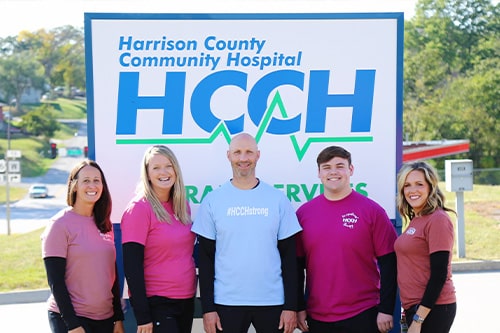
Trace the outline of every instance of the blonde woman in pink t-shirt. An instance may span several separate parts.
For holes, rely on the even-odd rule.
[[[124,333],[123,317],[116,266],[116,254],[112,226],[110,218],[112,203],[109,190],[102,170],[95,161],[85,160],[75,166],[69,174],[67,190],[67,208],[63,209],[52,218],[42,235],[42,253],[51,294],[47,302],[49,323],[53,333]]]
[[[452,279],[451,264],[454,234],[453,225],[447,212],[455,212],[445,206],[445,198],[438,186],[439,179],[436,170],[426,162],[415,162],[403,165],[398,175],[397,207],[401,215],[409,224],[395,242],[395,248],[397,259],[398,281],[400,292],[401,301],[410,333],[448,333],[453,323],[456,312],[456,298],[454,285]]]
[[[194,310],[194,299],[196,288],[196,275],[193,254],[195,239],[195,234],[191,232],[191,217],[179,163],[173,152],[167,146],[155,145],[146,150],[141,166],[141,183],[139,184],[137,196],[130,201],[123,214],[121,222],[124,268],[125,275],[129,288],[130,298],[137,324],[137,333],[191,333]]]

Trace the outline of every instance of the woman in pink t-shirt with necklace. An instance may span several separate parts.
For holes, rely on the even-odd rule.
[[[398,183],[397,204],[399,212],[409,224],[405,230],[398,238],[395,243],[395,249],[397,260],[398,283],[402,305],[405,311],[406,320],[409,326],[408,333],[448,333],[453,323],[456,312],[456,299],[455,290],[452,279],[451,264],[454,234],[453,225],[447,212],[455,212],[445,206],[445,198],[438,186],[438,175],[434,168],[425,162],[414,162],[403,166],[398,175]]]
[[[195,236],[191,231],[191,223],[190,210],[187,202],[184,184],[179,164],[174,154],[167,146],[155,145],[146,150],[141,166],[141,181],[137,196],[129,202],[122,217],[121,222],[124,268],[130,295],[130,300],[137,323],[137,333],[191,333],[194,310],[194,299],[196,288],[196,275],[193,255]]]

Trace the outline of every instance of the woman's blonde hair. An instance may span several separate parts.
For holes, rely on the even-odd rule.
[[[172,205],[174,213],[178,220],[185,224],[191,224],[191,219],[186,198],[186,193],[181,170],[177,158],[171,149],[163,145],[154,145],[147,149],[144,155],[141,167],[141,182],[138,188],[138,193],[142,193],[151,205],[156,216],[159,221],[170,223],[172,222],[168,213],[155,193],[149,180],[148,171],[148,166],[151,158],[155,155],[161,155],[169,159],[172,164],[176,177],[175,182],[170,192],[170,198],[167,200],[172,200]]]
[[[404,194],[404,187],[408,174],[413,171],[417,170],[422,172],[427,183],[430,189],[425,205],[421,212],[421,215],[427,215],[433,213],[436,209],[440,208],[446,211],[455,213],[453,210],[445,206],[445,197],[438,185],[439,181],[439,177],[436,170],[428,163],[419,161],[421,162],[415,162],[404,164],[399,171],[397,178],[397,186],[398,190],[397,197],[397,207],[400,214],[405,220],[409,221],[415,217],[415,213],[413,209],[407,201]]]

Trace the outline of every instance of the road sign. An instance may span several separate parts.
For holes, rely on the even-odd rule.
[[[9,174],[9,178],[8,176],[9,183],[20,183],[22,178],[21,175],[22,174]],[[0,174],[0,184],[5,184],[7,180],[7,178],[6,174]]]
[[[20,183],[21,181],[21,174],[9,174],[9,182],[12,183]]]
[[[8,150],[7,153],[7,158],[20,158],[21,156],[21,151],[19,150]]]
[[[11,173],[20,173],[21,170],[20,165],[20,161],[18,160],[10,160],[6,161],[5,159],[0,159],[0,173],[5,173],[7,170],[7,164],[8,166],[8,172]]]
[[[20,161],[8,161],[8,167],[9,173],[20,173]]]

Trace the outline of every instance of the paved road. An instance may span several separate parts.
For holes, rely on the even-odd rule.
[[[27,178],[23,178],[21,184],[11,184],[14,186],[28,187],[35,183],[41,183],[46,184],[49,190],[49,197],[32,199],[27,196],[21,200],[10,204],[10,230],[11,234],[28,232],[42,227],[46,225],[46,221],[62,208],[66,206],[66,182],[68,178],[70,168],[81,159],[70,157],[59,157],[53,164],[51,169],[42,177]],[[6,209],[6,205],[0,205],[0,234],[8,234],[8,226]]]

